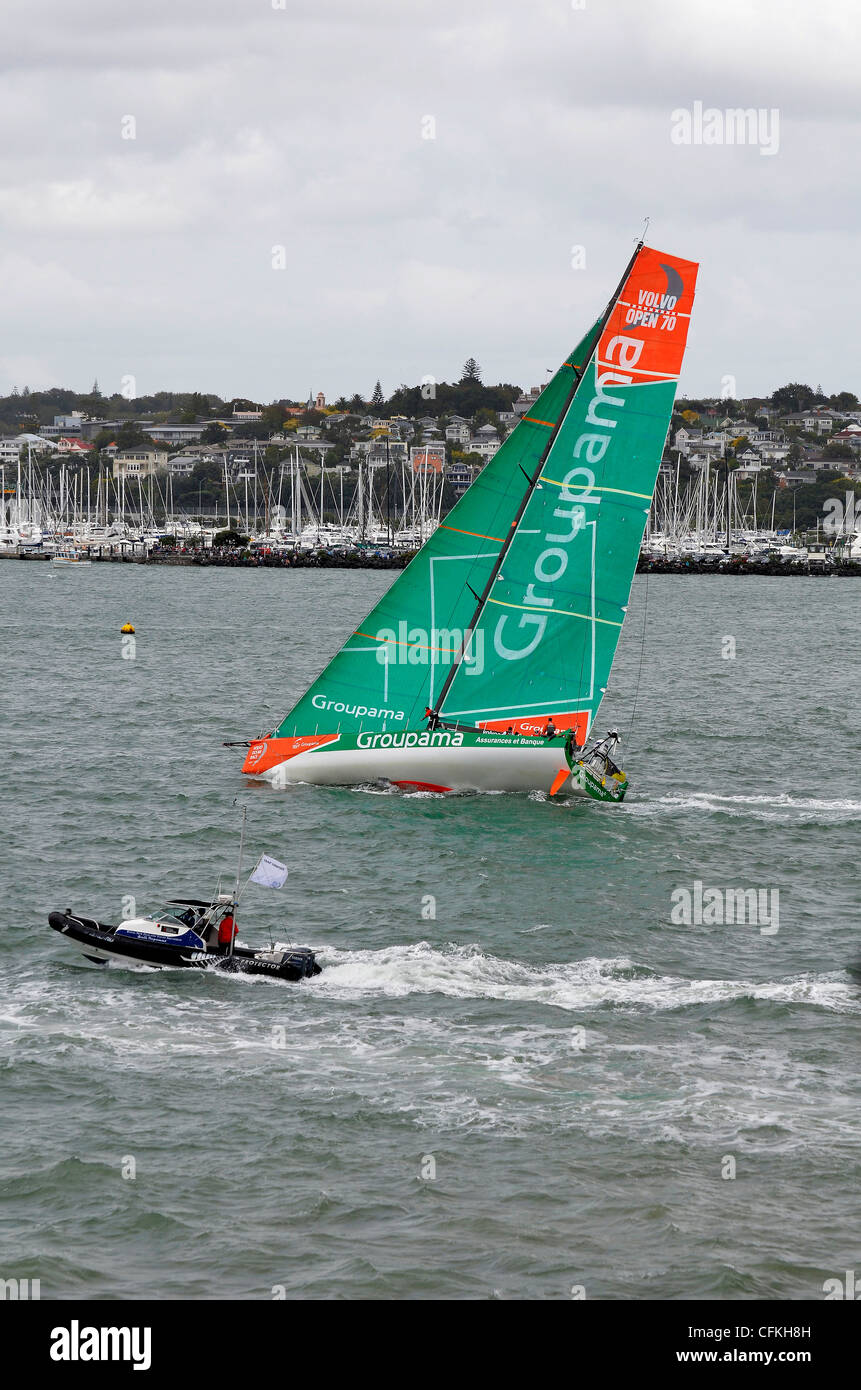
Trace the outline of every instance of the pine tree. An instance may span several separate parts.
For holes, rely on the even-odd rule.
[[[461,381],[470,381],[481,382],[481,368],[475,359],[471,357],[464,363],[462,371]]]
[[[380,381],[378,378],[371,399],[371,404],[377,408],[382,407],[384,403],[384,398]]]

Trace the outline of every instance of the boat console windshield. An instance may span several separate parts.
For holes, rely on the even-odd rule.
[[[197,919],[196,914],[189,909],[179,912],[166,908],[146,915],[144,920],[170,925],[176,925],[181,928],[193,928]]]

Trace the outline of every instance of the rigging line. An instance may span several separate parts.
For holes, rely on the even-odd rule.
[[[591,344],[581,368],[573,368],[574,378],[559,415],[545,445],[487,581],[477,607],[467,628],[459,655],[453,663],[433,707],[432,716],[437,717],[459,668],[482,612],[543,470],[544,465],[555,443],[588,366],[600,345],[603,334],[643,245],[641,240],[636,246],[619,282],[593,334]]]
[[[648,589],[649,573],[646,569],[645,576],[643,622],[639,663],[635,692],[628,732],[627,741],[629,745],[634,724],[641,679],[644,657],[646,634],[648,603]]]

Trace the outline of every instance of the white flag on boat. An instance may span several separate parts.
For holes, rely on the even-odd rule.
[[[288,867],[269,855],[262,854],[249,880],[259,884],[275,888],[283,888],[288,876]]]

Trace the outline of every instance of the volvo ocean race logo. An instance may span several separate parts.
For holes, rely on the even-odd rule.
[[[632,306],[628,307],[625,320],[626,325],[633,326],[640,324],[646,327],[659,327],[664,330],[674,331],[677,319],[673,311],[679,299],[675,294],[659,294],[654,291],[640,290],[638,307]]]
[[[565,526],[545,533],[545,545],[535,560],[532,576],[522,595],[522,604],[532,610],[546,608],[546,613],[535,611],[524,612],[515,625],[532,639],[519,647],[506,638],[506,625],[514,621],[508,614],[499,618],[494,633],[494,651],[504,660],[520,660],[534,653],[544,636],[548,616],[553,610],[553,587],[563,576],[568,568],[571,544],[586,526],[586,506],[600,506],[601,496],[594,492],[596,474],[585,464],[598,464],[611,444],[618,419],[598,411],[625,408],[625,397],[606,394],[608,385],[630,386],[634,378],[623,370],[606,370],[597,374],[597,391],[589,405],[585,424],[596,428],[583,430],[573,446],[573,458],[587,460],[570,469],[562,480],[558,504],[552,517]],[[614,366],[614,353],[618,352],[616,366],[621,369],[635,367],[642,353],[645,341],[618,334],[610,340],[601,365]]]

